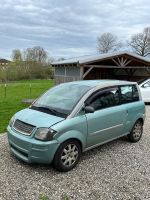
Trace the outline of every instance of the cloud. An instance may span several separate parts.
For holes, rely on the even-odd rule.
[[[21,49],[37,45],[44,47],[49,52],[50,56],[59,57],[69,57],[87,54],[96,54],[96,42],[99,35],[105,32],[111,32],[115,34],[123,40],[128,39],[133,34],[142,31],[143,27],[149,26],[150,12],[150,4],[149,0],[109,0],[105,1],[101,0],[78,0],[74,1],[66,0],[45,0],[41,1],[27,0],[3,0],[5,1],[0,0],[1,9],[0,26],[0,57],[5,57],[9,58],[12,49],[17,48]]]

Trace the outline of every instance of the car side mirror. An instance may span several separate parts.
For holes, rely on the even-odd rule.
[[[85,106],[84,109],[85,113],[94,113],[95,111],[95,109],[91,106]]]

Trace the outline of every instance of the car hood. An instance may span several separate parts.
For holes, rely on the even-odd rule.
[[[52,115],[38,111],[27,108],[27,109],[22,110],[15,114],[15,118],[24,122],[35,126],[39,128],[40,127],[49,127],[65,119],[66,118],[63,118]]]

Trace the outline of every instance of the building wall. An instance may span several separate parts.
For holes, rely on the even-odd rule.
[[[115,79],[124,80],[137,81],[144,78],[149,78],[150,76],[150,71],[149,73],[144,69],[137,69],[133,76],[129,76],[126,72],[125,70],[121,70],[121,69],[115,72],[114,69],[95,68],[94,68],[89,72],[89,74],[83,79],[87,80],[96,79]],[[81,80],[80,75],[80,67],[74,67],[68,66],[70,67],[56,67],[55,70],[55,84],[59,84],[61,83],[74,81],[79,80]],[[85,67],[84,72],[85,73],[87,69]]]
[[[70,67],[55,67],[55,84],[59,84],[61,83],[73,81],[80,80],[80,68],[78,67],[72,67],[68,66]]]

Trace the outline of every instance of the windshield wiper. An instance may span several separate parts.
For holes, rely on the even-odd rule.
[[[58,113],[57,112],[57,111],[51,108],[44,106],[35,106],[36,108],[40,110],[41,109],[47,110],[54,114]]]
[[[44,106],[34,106],[34,104],[31,108],[41,111],[39,110],[45,110],[49,112],[47,113],[53,114],[57,116],[61,116],[65,117],[67,115],[64,113],[62,113],[52,108],[51,108]]]

